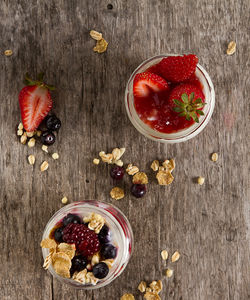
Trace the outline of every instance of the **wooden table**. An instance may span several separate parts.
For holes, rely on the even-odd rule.
[[[246,231],[249,220],[249,94],[249,43],[248,26],[250,2],[246,0],[163,1],[149,0],[134,1],[62,0],[29,1],[2,0],[0,7],[1,54],[0,59],[1,74],[0,78],[1,116],[0,203],[1,279],[0,300],[29,299],[42,300],[79,299],[104,299],[117,300],[126,292],[132,292],[137,299],[143,299],[136,287],[141,280],[163,279],[162,299],[195,300],[245,300],[250,298],[249,281],[249,236]],[[42,267],[42,257],[39,245],[44,227],[49,219],[62,206],[61,199],[65,195],[71,202],[83,199],[98,199],[113,203],[125,213],[132,225],[135,239],[134,252],[130,262],[122,275],[106,288],[90,292],[72,290],[51,277]],[[131,124],[126,114],[123,97],[126,83],[132,71],[145,59],[160,53],[196,53],[211,76],[216,92],[216,106],[211,120],[203,132],[193,139],[182,144],[166,145],[150,141],[138,133]],[[46,80],[58,88],[53,94],[54,110],[63,122],[56,144],[49,150],[58,152],[61,158],[56,162],[39,147],[31,148],[21,145],[15,135],[15,126],[20,120],[18,94],[22,86],[23,74],[28,70],[33,76],[42,70],[46,71]],[[114,184],[108,175],[109,166],[103,164],[98,166],[93,165],[92,160],[101,150],[110,151],[116,146],[127,147],[123,160],[127,163],[133,162],[150,175],[151,182],[146,196],[142,199],[135,199],[129,194],[130,180],[127,176],[123,184],[126,191],[126,197],[119,201],[111,200],[108,194]],[[172,185],[165,187],[158,186],[149,165],[155,159],[163,160],[167,158],[176,158],[175,180]],[[109,43],[107,52],[101,55],[93,52],[94,41],[88,36],[91,29],[100,30]],[[177,248],[181,254],[180,260],[174,264],[162,262],[160,251],[166,248],[171,255]],[[234,39],[237,44],[236,54],[230,56],[226,55],[227,44]],[[174,269],[174,276],[168,280],[164,275],[167,265]],[[48,171],[41,173],[39,167],[45,158],[49,163]],[[27,163],[28,154],[35,154],[36,162],[33,168]],[[201,187],[194,181],[197,176],[205,176],[205,184]],[[216,164],[210,160],[210,154],[216,152],[220,155]],[[14,55],[7,57],[3,54],[5,49],[11,49]]]

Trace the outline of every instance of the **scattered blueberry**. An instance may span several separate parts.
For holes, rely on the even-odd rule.
[[[146,185],[142,184],[133,184],[131,188],[131,191],[132,195],[136,197],[136,198],[140,198],[144,196],[146,192]]]
[[[120,180],[123,178],[124,174],[124,168],[123,168],[119,166],[117,166],[113,167],[110,171],[110,175],[113,179]]]
[[[64,217],[62,223],[63,221],[63,225],[66,226],[71,223],[77,224],[81,224],[82,222],[81,218],[77,215],[69,213],[69,214]]]
[[[46,132],[43,132],[41,136],[41,140],[42,144],[49,145],[50,145],[54,144],[56,138],[54,134],[53,133],[49,131],[44,131]]]
[[[62,243],[63,241],[63,237],[62,239],[63,235],[63,227],[61,227],[57,228],[54,232],[54,237],[57,242]]]
[[[109,273],[109,269],[106,263],[102,262],[99,263],[95,265],[94,264],[93,270],[93,274],[96,278],[101,279],[105,278],[108,274]]]
[[[46,125],[47,129],[52,130],[52,131],[59,130],[61,126],[61,121],[54,115],[50,115],[52,116],[48,116],[46,119]]]
[[[110,242],[110,240],[111,240],[109,227],[105,224],[102,228],[98,235],[98,236],[100,243],[105,244]]]
[[[101,255],[102,253],[103,258],[108,259],[112,259],[116,257],[117,253],[117,248],[111,244],[107,244],[103,246],[101,250]]]
[[[71,273],[74,273],[76,271],[80,272],[82,270],[86,268],[88,262],[86,258],[84,256],[80,255],[76,256],[72,259]]]

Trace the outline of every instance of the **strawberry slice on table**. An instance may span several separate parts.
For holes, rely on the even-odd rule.
[[[171,92],[169,96],[168,101],[169,104],[176,113],[179,113],[179,116],[184,117],[189,121],[192,119],[196,122],[199,123],[199,115],[204,115],[204,112],[202,110],[205,105],[206,105],[205,101],[205,97],[201,89],[194,85],[190,84],[181,84],[177,86],[171,91]]]
[[[176,56],[170,56],[162,59],[160,63],[159,62],[158,67],[162,76],[167,80],[171,82],[181,82],[186,80],[190,78],[194,73],[195,72],[198,61],[198,60],[197,56],[193,54],[188,54],[190,55]]]
[[[143,72],[145,73],[140,73],[135,76],[133,84],[133,93],[135,97],[146,97],[150,94],[150,90],[154,91],[155,92],[159,92],[167,90],[169,87],[167,81],[158,75],[148,72]]]
[[[52,107],[52,101],[51,96],[49,90],[54,90],[55,88],[49,85],[47,85],[43,82],[43,78],[44,74],[42,73],[38,75],[38,80],[36,81],[30,79],[26,73],[25,79],[24,83],[25,81],[26,86],[20,91],[19,96],[19,102],[21,113],[22,122],[25,130],[29,132],[36,130],[42,121],[46,116]]]

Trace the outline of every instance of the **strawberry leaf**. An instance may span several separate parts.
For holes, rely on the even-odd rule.
[[[174,107],[173,110],[176,112],[184,112],[184,109],[180,107],[176,106],[178,107]]]
[[[183,104],[183,102],[179,100],[175,99],[173,99],[174,103],[178,106],[182,106]]]
[[[189,96],[185,93],[181,95],[181,99],[183,100],[183,103],[188,104],[189,100],[188,97]]]
[[[200,115],[204,115],[204,112],[201,110],[197,110],[196,113]]]

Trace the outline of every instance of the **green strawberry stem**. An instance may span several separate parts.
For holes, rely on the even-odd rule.
[[[183,116],[184,117],[189,121],[191,120],[191,117],[195,122],[199,123],[199,120],[198,115],[204,115],[204,112],[200,109],[204,107],[207,103],[203,103],[201,98],[199,98],[195,99],[195,96],[193,91],[189,96],[185,93],[184,92],[181,96],[182,101],[176,99],[172,99],[176,105],[177,106],[173,108],[174,111],[179,113],[179,116]]]
[[[44,77],[44,73],[42,72],[40,73],[39,73],[37,77],[39,79],[37,80],[33,80],[30,78],[28,73],[25,74],[24,84],[28,86],[35,86],[33,85],[44,87],[50,90],[55,90],[55,87],[51,85],[45,84],[43,80]]]

